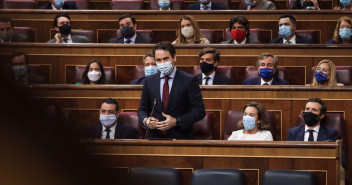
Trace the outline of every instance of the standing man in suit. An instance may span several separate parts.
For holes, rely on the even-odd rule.
[[[108,42],[111,43],[117,43],[132,44],[151,43],[151,39],[145,38],[140,35],[136,33],[137,27],[136,18],[129,14],[125,14],[121,16],[118,21],[120,31],[121,31],[122,36],[120,37],[111,38]]]
[[[50,0],[48,3],[40,7],[39,9],[46,9],[57,10],[74,9],[78,9],[76,3],[73,1],[57,0]]]
[[[278,22],[279,30],[279,34],[281,38],[275,39],[270,41],[270,43],[279,44],[310,44],[314,42],[310,39],[301,37],[295,34],[296,26],[296,19],[291,15],[282,15],[279,19],[279,24]]]
[[[101,121],[88,125],[86,128],[85,136],[86,138],[95,139],[135,139],[139,138],[136,129],[132,126],[118,121],[119,113],[119,105],[116,100],[109,98],[102,101],[101,109],[99,111],[100,115],[99,120]]]
[[[175,67],[176,57],[176,52],[174,46],[169,42],[160,42],[153,47],[153,52],[159,73],[145,77],[138,114],[140,124],[144,127],[147,127],[147,138],[164,138],[187,139],[194,139],[194,130],[193,125],[205,117],[205,108],[201,92],[199,86],[197,78],[189,74],[179,70]]]
[[[7,17],[0,17],[0,42],[28,42],[28,40],[27,36],[14,32],[13,23],[11,18]]]
[[[199,0],[199,2],[189,5],[188,8],[190,10],[226,10],[226,7],[220,4],[213,2],[210,1],[212,0]]]
[[[140,84],[143,85],[144,83],[145,77],[148,76],[152,75],[158,72],[156,64],[153,53],[147,53],[143,58],[143,63],[145,76],[142,77],[138,79],[133,80],[130,84],[132,85],[136,85]]]
[[[288,82],[282,79],[275,77],[275,74],[277,70],[278,64],[278,58],[272,54],[268,53],[262,53],[258,58],[257,62],[258,72],[260,76],[261,77],[255,78],[245,79],[242,85],[288,85]]]
[[[90,40],[85,36],[72,35],[71,32],[71,20],[68,14],[57,14],[55,18],[54,19],[54,26],[56,33],[53,39],[49,40],[48,43],[90,43]]]
[[[200,67],[200,68],[202,72],[201,74],[197,75],[198,81],[200,85],[231,85],[231,79],[217,72],[216,71],[218,64],[219,66],[220,58],[220,52],[217,50],[213,48],[205,48],[199,53]]]

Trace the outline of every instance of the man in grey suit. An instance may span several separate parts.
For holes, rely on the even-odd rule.
[[[90,41],[86,36],[72,35],[71,32],[71,22],[70,17],[66,14],[57,14],[54,20],[54,26],[56,33],[53,39],[49,40],[48,43],[90,43]]]
[[[232,39],[225,41],[221,42],[221,44],[251,44],[260,43],[256,38],[250,35],[249,26],[249,21],[243,16],[235,16],[237,17],[232,17],[229,23],[229,30],[231,31]]]
[[[242,4],[240,9],[251,10],[275,10],[276,8],[273,2],[265,0],[245,0],[245,4]]]
[[[0,42],[28,42],[28,38],[24,35],[14,32],[13,25],[11,18],[7,17],[0,17]]]

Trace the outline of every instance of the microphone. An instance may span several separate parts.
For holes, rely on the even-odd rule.
[[[156,97],[154,100],[153,109],[152,107],[151,118],[153,115],[154,110],[156,103]],[[147,128],[144,139],[146,139],[147,134],[149,130],[149,128],[146,124]]]

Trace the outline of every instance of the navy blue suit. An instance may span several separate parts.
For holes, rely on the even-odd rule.
[[[219,4],[212,2],[211,3],[211,10],[226,10],[226,7],[223,6]],[[192,4],[188,6],[188,9],[191,10],[200,10],[200,4],[202,3],[198,2],[193,4]]]
[[[63,6],[62,9],[78,9],[78,8],[75,2],[67,1],[65,1]],[[39,9],[53,9],[52,6],[52,2],[51,4],[50,2],[40,7]]]
[[[130,84],[133,85],[143,85],[144,83],[145,77],[141,77],[141,78],[133,80],[132,80]]]
[[[259,77],[258,78],[254,78],[243,80],[245,81],[241,84],[244,85],[261,85],[261,78]],[[288,85],[288,82],[282,79],[276,78],[274,77],[272,84],[273,85]]]
[[[296,44],[313,44],[313,40],[298,36],[297,34],[296,36]],[[269,43],[278,44],[283,44],[283,38],[278,38],[280,39],[275,39],[270,41]]]
[[[194,139],[194,129],[193,125],[205,117],[205,108],[201,92],[197,78],[178,69],[176,70],[167,105],[166,110],[163,110],[160,94],[160,72],[146,77],[143,86],[140,104],[138,111],[139,123],[144,127],[144,119],[149,117],[154,104],[154,100],[156,100],[156,104],[153,113],[152,117],[159,119],[159,121],[164,121],[166,118],[162,116],[162,112],[175,118],[178,119],[177,126],[170,128],[164,136],[158,129],[149,130],[148,134],[148,138],[164,138],[187,139]]]
[[[231,79],[225,76],[218,73],[215,73],[214,79],[213,81],[213,85],[230,85],[232,84]],[[202,74],[200,74],[196,76],[198,80],[200,86],[201,84],[202,86]]]
[[[121,122],[117,122],[117,124],[115,128],[115,135],[114,139],[138,139],[139,137],[139,136],[136,130],[133,126]],[[101,139],[102,131],[102,124],[99,122],[95,122],[97,123],[93,123],[86,126],[85,134],[85,138],[92,139]]]
[[[151,43],[151,39],[142,37],[141,35],[137,34],[136,41],[135,39],[135,44],[139,44],[140,42],[140,44],[145,43]],[[112,38],[107,42],[110,43],[124,43],[124,37],[123,36],[119,37]]]

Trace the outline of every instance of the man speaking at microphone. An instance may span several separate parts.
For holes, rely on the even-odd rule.
[[[140,106],[138,110],[138,115],[140,124],[147,129],[147,138],[162,138],[185,139],[194,139],[194,131],[193,124],[205,118],[205,108],[198,81],[194,76],[179,70],[175,67],[176,57],[175,47],[169,42],[161,42],[154,45],[153,52],[157,66],[159,72],[153,75],[147,76],[145,79],[141,97]]]

